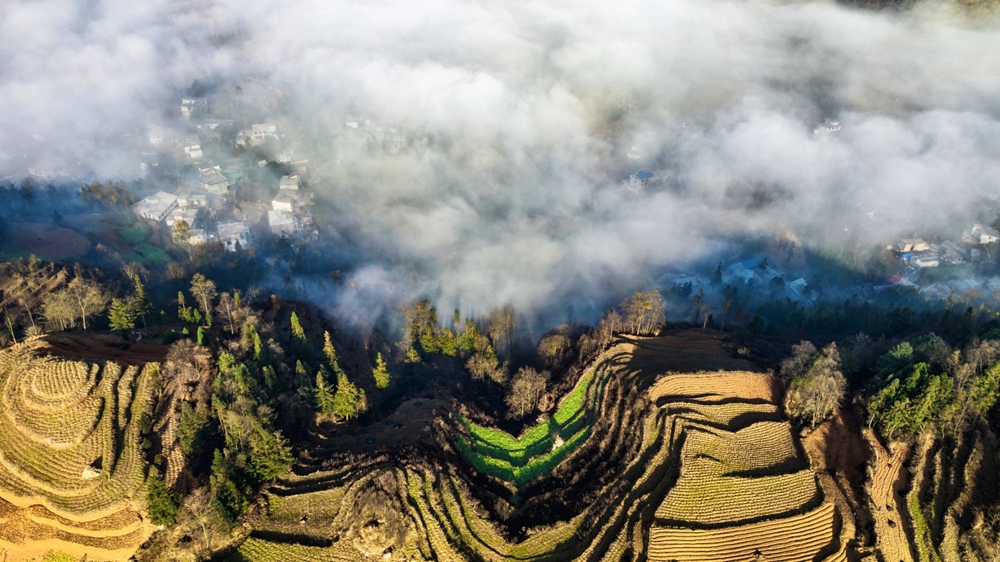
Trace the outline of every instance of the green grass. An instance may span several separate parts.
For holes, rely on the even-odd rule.
[[[585,406],[594,373],[589,371],[579,381],[571,393],[563,400],[555,413],[547,422],[531,427],[518,438],[502,430],[476,425],[460,417],[460,422],[469,431],[471,439],[458,436],[459,449],[463,455],[478,471],[521,486],[549,472],[586,440],[590,433],[589,422]],[[554,447],[553,438],[557,435],[567,440],[558,447]]]
[[[149,235],[151,231],[151,227],[145,223],[139,222],[135,222],[125,228],[117,230],[117,234],[130,245],[137,245],[142,243]]]
[[[921,508],[916,492],[911,492],[907,498],[907,503],[914,527],[915,541],[918,548],[920,560],[928,560],[934,562],[940,562],[940,557],[935,548],[933,538],[933,534]]]
[[[164,264],[166,263],[171,259],[165,251],[158,247],[148,244],[144,244],[136,248],[136,251],[147,261],[154,264]]]

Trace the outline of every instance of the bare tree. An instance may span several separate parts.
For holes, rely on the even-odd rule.
[[[831,343],[816,357],[810,360],[804,370],[790,381],[785,402],[786,413],[809,422],[812,428],[832,414],[842,401],[846,387],[846,380],[841,372],[840,356],[835,343]],[[796,366],[802,363],[796,362]]]
[[[68,285],[66,290],[76,309],[77,314],[81,320],[83,329],[87,330],[87,319],[92,316],[99,313],[104,310],[110,300],[108,295],[104,290],[97,282],[90,280],[86,280],[78,276],[73,279]]]
[[[625,329],[632,334],[643,335],[652,333],[655,328],[666,321],[665,313],[666,303],[659,291],[653,290],[638,292],[622,303],[621,307],[624,313],[624,321]]]
[[[191,286],[190,290],[192,295],[199,300],[203,311],[207,317],[211,315],[211,302],[217,294],[215,282],[207,279],[202,273],[195,273],[192,278]]]
[[[57,325],[61,331],[74,325],[76,316],[74,305],[67,291],[59,291],[47,294],[43,299],[42,304],[42,313],[46,320],[51,324]]]
[[[806,372],[818,353],[817,349],[811,342],[804,340],[794,346],[792,355],[785,359],[781,365],[780,374],[783,381],[787,383]]]
[[[216,308],[220,316],[228,322],[230,333],[235,333],[234,320],[235,322],[237,313],[235,302],[231,294],[227,292],[223,292],[219,297],[219,303]]]
[[[513,306],[511,304],[507,304],[502,307],[497,307],[492,310],[489,317],[487,325],[487,332],[492,340],[495,347],[498,351],[502,349],[505,357],[509,355],[511,348],[513,337],[517,326],[517,322]]]
[[[542,396],[545,392],[546,380],[544,375],[529,367],[523,367],[514,375],[505,401],[508,407],[508,416],[512,418],[521,418],[536,409]]]

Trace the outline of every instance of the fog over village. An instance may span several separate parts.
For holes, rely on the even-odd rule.
[[[372,291],[430,295],[444,305],[484,309],[508,301],[523,309],[575,307],[584,316],[603,309],[608,297],[651,284],[663,274],[742,260],[740,241],[784,236],[814,251],[883,247],[906,235],[945,240],[978,221],[973,212],[1000,195],[998,99],[1000,29],[991,20],[968,20],[940,5],[874,13],[828,3],[702,2],[519,5],[446,2],[427,4],[200,2],[121,3],[36,2],[4,6],[2,36],[0,173],[15,185],[29,168],[100,181],[148,178],[136,200],[171,181],[139,168],[145,157],[193,134],[195,122],[212,118],[236,125],[215,138],[216,152],[192,162],[198,168],[225,164],[236,140],[233,133],[251,122],[278,123],[281,137],[265,158],[301,161],[315,195],[329,202],[321,218],[322,238]],[[206,98],[196,117],[182,117],[179,102],[183,96]],[[636,170],[652,171],[653,181],[637,190],[623,185]],[[163,144],[149,145],[150,127],[162,134]],[[836,131],[823,130],[824,120],[836,121]]]

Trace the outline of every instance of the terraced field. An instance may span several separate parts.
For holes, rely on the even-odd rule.
[[[747,370],[749,365],[722,354],[716,337],[694,329],[660,338],[625,338],[592,362],[549,421],[515,436],[445,413],[435,421],[436,432],[426,441],[367,454],[301,462],[291,476],[269,490],[270,509],[233,557],[233,561],[385,559],[456,561],[661,561],[846,560],[846,547],[840,541],[840,512],[825,497],[779,406],[780,388],[769,376]]]
[[[35,338],[0,352],[0,547],[11,560],[30,558],[55,548],[79,557],[107,560],[127,560],[153,530],[142,518],[142,494],[145,472],[140,419],[149,412],[157,364],[123,367],[114,362],[100,363],[68,360],[42,352],[51,348],[44,338]]]

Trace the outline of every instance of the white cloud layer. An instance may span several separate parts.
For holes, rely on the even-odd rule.
[[[102,139],[164,121],[164,111],[194,79],[257,76],[286,92],[299,122],[315,121],[318,137],[339,132],[341,115],[355,111],[433,136],[429,151],[355,159],[323,167],[324,187],[341,203],[343,220],[385,262],[420,269],[420,287],[447,302],[482,308],[508,301],[527,308],[558,302],[584,307],[611,288],[631,286],[658,269],[696,259],[722,247],[730,237],[792,229],[814,246],[837,240],[844,228],[862,227],[871,241],[955,220],[978,192],[1000,195],[1000,21],[969,20],[929,1],[908,12],[874,13],[822,2],[700,0],[573,2],[246,0],[42,0],[0,4],[0,152],[7,154],[79,153],[97,173],[114,173],[127,156],[101,149]],[[623,153],[634,144],[665,182],[639,195],[620,187],[631,168]],[[759,211],[748,211],[733,187],[757,182],[771,190],[774,200]],[[843,130],[831,135],[812,135],[812,128],[826,117],[839,118]],[[312,161],[334,160],[334,149],[318,143]]]

